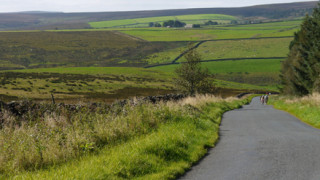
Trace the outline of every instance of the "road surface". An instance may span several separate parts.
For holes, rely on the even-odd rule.
[[[285,112],[276,110],[272,106],[266,105],[261,105],[258,98],[254,98],[250,105],[246,105],[241,109],[231,111],[224,114],[220,130],[220,140],[216,147],[210,150],[207,156],[183,176],[179,179],[184,180],[188,179],[197,180],[293,180],[320,180],[320,130],[311,127],[303,123],[296,118]]]

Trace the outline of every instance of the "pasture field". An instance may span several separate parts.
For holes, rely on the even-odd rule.
[[[216,59],[237,58],[262,58],[281,57],[285,57],[289,51],[288,45],[291,42],[292,38],[272,38],[268,39],[255,39],[233,40],[225,40],[209,41],[205,42],[198,47],[197,51],[201,54],[202,60],[212,60]],[[184,49],[180,47],[163,52],[151,54],[142,60],[145,61],[152,65],[153,64],[169,63],[173,60],[180,55],[180,54]],[[178,62],[184,61],[184,58],[179,58]]]
[[[289,21],[271,22],[258,23],[254,24],[247,24],[229,25],[223,25],[215,26],[215,28],[229,30],[245,30],[250,29],[248,30],[257,29],[265,30],[272,29],[278,29],[295,28],[300,27],[300,25],[302,22],[302,20],[293,20]]]
[[[237,20],[237,18],[233,16],[228,15],[216,14],[198,14],[196,15],[190,15],[170,16],[155,17],[145,18],[128,19],[120,20],[103,21],[97,22],[91,22],[89,23],[91,27],[96,28],[102,28],[123,27],[148,27],[149,22],[157,22],[161,23],[168,20],[178,20],[184,22],[188,24],[203,24],[207,21],[210,20],[217,21],[221,23],[226,23],[226,22],[230,23],[231,20]]]
[[[227,30],[215,28],[211,29],[204,29],[206,28],[200,29],[174,29],[168,28],[170,29],[160,28],[142,28],[127,30],[118,30],[123,33],[143,39],[149,41],[197,41],[208,40],[231,39],[248,38],[271,37],[275,37],[292,36],[297,31],[298,27],[291,28],[275,29],[269,29],[265,30],[261,29],[251,29],[241,30],[233,29]]]
[[[202,66],[208,68],[210,72],[215,74],[218,73],[254,73],[260,72],[264,73],[269,72],[276,73],[274,72],[279,72],[281,67],[280,67],[282,59],[261,59],[255,60],[236,60],[220,61],[206,62],[202,62]],[[149,69],[162,71],[165,72],[174,72],[174,69],[178,66],[180,66],[178,64],[174,64],[172,65],[168,65],[149,68]]]
[[[225,58],[246,58],[269,57],[285,57],[289,51],[288,45],[292,40],[292,38],[277,38],[275,39],[262,39],[242,40],[232,41],[234,40],[218,41],[209,41],[204,43],[199,46],[198,51],[202,56],[202,60],[209,60]]]
[[[264,86],[272,86],[273,89],[276,89],[276,87],[279,83],[279,78],[281,63],[284,59],[261,59],[257,60],[242,60],[224,61],[204,62],[202,63],[203,67],[207,67],[211,73],[213,73],[217,79],[236,82]],[[175,64],[176,65],[171,65],[155,67],[149,69],[159,70],[166,72],[174,72],[174,69],[179,65]]]
[[[255,24],[239,25],[227,25],[209,26],[205,28],[194,29],[174,28],[123,28],[113,29],[145,40],[152,41],[199,41],[206,40],[229,39],[249,38],[268,37],[275,37],[292,36],[299,29],[299,25],[301,22],[301,20],[294,21],[275,22]]]

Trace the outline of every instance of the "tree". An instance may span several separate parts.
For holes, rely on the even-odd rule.
[[[200,28],[202,26],[199,24],[193,24],[192,27],[195,28]]]
[[[175,72],[177,76],[175,83],[179,89],[191,95],[193,95],[196,93],[213,93],[214,91],[213,79],[213,75],[210,74],[208,69],[201,66],[201,58],[200,54],[196,51],[196,49],[189,46],[187,52],[184,56],[187,62],[183,62],[179,67],[175,69]]]
[[[238,24],[238,21],[236,20],[231,20],[231,22],[229,23],[234,24]]]
[[[290,51],[286,60],[283,62],[281,72],[281,78],[283,87],[282,92],[287,94],[302,95],[310,94],[320,90],[320,2],[317,8],[314,9],[312,16],[306,15],[300,29],[294,36],[294,40],[291,42],[289,47]]]
[[[185,23],[184,23],[178,20],[169,20],[164,22],[163,23],[163,27],[169,27],[167,26],[172,27],[183,27],[187,24]]]
[[[156,22],[154,26],[157,27],[162,27],[160,23]]]
[[[218,22],[214,22],[210,20],[206,22],[205,25],[218,25]]]
[[[154,27],[155,26],[154,22],[149,22],[149,27]]]

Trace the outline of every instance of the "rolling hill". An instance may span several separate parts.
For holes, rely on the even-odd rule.
[[[277,4],[253,6],[249,7],[231,8],[207,8],[185,9],[163,10],[137,11],[116,12],[74,13],[50,12],[31,12],[9,13],[0,13],[0,30],[32,30],[36,29],[40,30],[49,29],[68,29],[91,28],[89,22],[113,20],[128,19],[152,17],[167,16],[189,15],[196,14],[222,14],[247,18],[250,17],[259,17],[273,19],[299,17],[304,16],[305,13],[310,12],[316,5],[317,1],[312,1],[308,2],[291,3],[281,4]]]

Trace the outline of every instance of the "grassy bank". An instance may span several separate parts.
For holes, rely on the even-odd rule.
[[[250,101],[246,99],[242,100],[232,99],[223,100],[215,97],[203,96],[194,98],[188,98],[176,103],[170,102],[153,105],[149,104],[143,104],[135,106],[128,106],[104,113],[90,113],[83,110],[75,115],[71,115],[69,120],[63,113],[56,113],[45,115],[43,119],[39,118],[36,122],[28,121],[19,126],[8,123],[0,132],[0,150],[1,178],[18,179],[125,179],[129,178],[144,179],[172,179],[181,174],[204,155],[207,147],[213,147],[218,138],[218,129],[222,114],[226,111],[237,108]]]
[[[320,128],[320,112],[319,108],[320,102],[320,94],[313,94],[313,95],[302,97],[281,97],[281,96],[274,99],[272,98],[270,102],[275,108],[283,110],[288,112],[295,116],[304,122],[314,127],[319,128]]]

